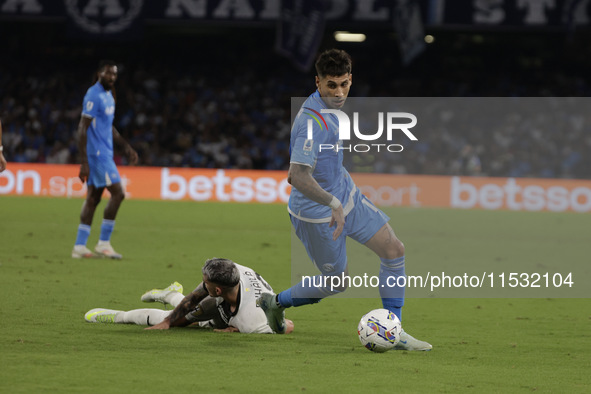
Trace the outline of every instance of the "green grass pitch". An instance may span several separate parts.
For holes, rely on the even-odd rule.
[[[540,392],[587,393],[591,391],[591,307],[588,299],[532,298],[409,298],[404,309],[403,319],[406,331],[435,345],[433,351],[424,353],[394,351],[374,355],[360,345],[355,329],[362,314],[381,305],[379,299],[327,299],[316,305],[289,309],[286,316],[295,321],[295,332],[288,336],[221,334],[194,328],[148,331],[139,326],[91,324],[84,322],[83,313],[92,308],[132,309],[149,306],[138,299],[144,291],[179,280],[188,291],[199,282],[201,264],[209,257],[226,257],[256,269],[279,291],[290,285],[290,225],[285,206],[180,202],[125,201],[120,210],[112,242],[124,257],[123,261],[70,259],[82,199],[0,197],[0,393],[61,392],[224,392],[249,393],[306,392],[317,393],[390,392],[427,393]],[[387,211],[397,235],[406,243],[408,274],[414,263],[440,261],[443,267],[455,259],[500,256],[516,262],[533,258],[590,260],[588,214],[524,213],[397,208]],[[88,246],[96,244],[104,201],[98,210]]]

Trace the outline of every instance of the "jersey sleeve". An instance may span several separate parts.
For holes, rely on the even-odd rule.
[[[303,164],[315,168],[317,157],[319,150],[319,143],[318,138],[320,131],[319,126],[313,122],[312,129],[313,130],[312,139],[308,139],[307,118],[300,113],[294,124],[292,131],[292,141],[290,161],[292,163]]]
[[[96,118],[98,113],[99,107],[99,101],[97,96],[88,91],[84,98],[83,102],[82,115],[86,117],[92,118]]]

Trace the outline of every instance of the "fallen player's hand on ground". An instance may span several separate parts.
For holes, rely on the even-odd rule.
[[[212,331],[217,332],[224,332],[237,333],[240,331],[236,328],[231,326],[228,327],[223,329],[215,329]]]
[[[164,321],[153,326],[151,326],[144,329],[148,330],[166,330],[170,328],[170,323],[168,320],[164,320]]]

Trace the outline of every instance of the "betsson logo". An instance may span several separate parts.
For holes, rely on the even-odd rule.
[[[187,180],[184,176],[177,174],[171,174],[169,168],[161,168],[161,186],[160,195],[162,199],[179,200],[188,197],[193,200],[200,201],[210,200],[225,201],[248,202],[254,201],[263,203],[282,202],[287,202],[289,198],[289,193],[291,186],[287,183],[287,179],[282,179],[279,183],[276,179],[269,177],[260,177],[256,178],[243,176],[229,177],[224,170],[217,170],[214,176],[196,175]]]
[[[519,186],[514,178],[508,178],[504,185],[486,184],[479,187],[468,182],[462,183],[459,177],[452,177],[451,182],[451,193],[450,206],[457,208],[474,208],[478,206],[487,209],[502,209],[536,211],[544,210],[555,211],[565,211],[571,209],[577,212],[591,212],[591,189],[586,187],[577,187],[571,190],[561,186],[553,186],[546,188],[537,185]]]

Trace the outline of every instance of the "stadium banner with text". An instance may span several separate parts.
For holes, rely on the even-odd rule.
[[[118,35],[145,23],[172,24],[190,21],[261,25],[271,25],[280,19],[282,2],[278,0],[235,0],[231,1],[209,0],[165,0],[157,1],[135,0],[121,1],[117,0],[85,1],[67,0],[63,1],[47,0],[0,0],[0,17],[15,20],[44,21],[58,22],[66,20],[80,32],[88,34]],[[518,1],[484,0],[415,0],[427,25],[446,26],[470,26],[538,28],[561,28],[589,24],[591,20],[591,7],[588,0],[522,0]],[[410,2],[406,0],[322,0],[326,5],[324,16],[329,27],[342,29],[366,27],[391,29],[397,4]]]
[[[402,206],[498,210],[572,212],[591,212],[591,180],[536,179],[530,178],[456,177],[443,176],[352,173],[352,176],[360,190],[375,204],[382,207]],[[119,169],[127,198],[136,199],[269,203],[284,203],[288,201],[291,188],[287,181],[287,173],[283,171],[141,167],[120,166]],[[15,195],[82,198],[86,195],[86,186],[78,178],[79,165],[26,164],[9,163],[7,169],[0,174],[0,195]]]
[[[208,169],[142,167],[118,166],[127,199],[178,200],[273,203],[284,203],[288,201],[291,186],[287,182],[285,171],[261,171]],[[82,183],[78,177],[79,165],[27,164],[9,163],[8,168],[0,176],[0,195],[25,195],[59,197],[84,197],[86,193],[86,185]]]
[[[591,7],[588,0],[564,0],[560,1],[548,0],[527,0],[513,1],[491,0],[437,0],[432,2],[428,9],[427,19],[429,24],[443,26],[474,26],[474,25],[491,27],[500,26],[509,27],[573,27],[577,25],[589,25],[591,14]]]
[[[170,24],[189,21],[196,22],[206,22],[260,25],[274,25],[281,17],[283,2],[278,0],[235,0],[231,1],[209,0],[167,0],[155,1],[135,0],[121,1],[115,0],[93,1],[15,0],[0,0],[0,17],[8,17],[34,21],[39,20],[58,21],[66,17],[81,30],[90,33],[118,33],[126,30],[131,25],[145,23]],[[393,2],[389,0],[323,0],[323,17],[340,28],[365,26],[391,28],[392,15],[394,11]],[[430,0],[420,0],[422,8],[427,9]],[[320,3],[314,0],[310,3]]]
[[[430,207],[496,210],[574,212],[591,212],[591,180],[572,180],[529,178],[465,177],[370,174],[354,174],[352,176],[360,190],[375,204],[383,207],[394,206]]]

